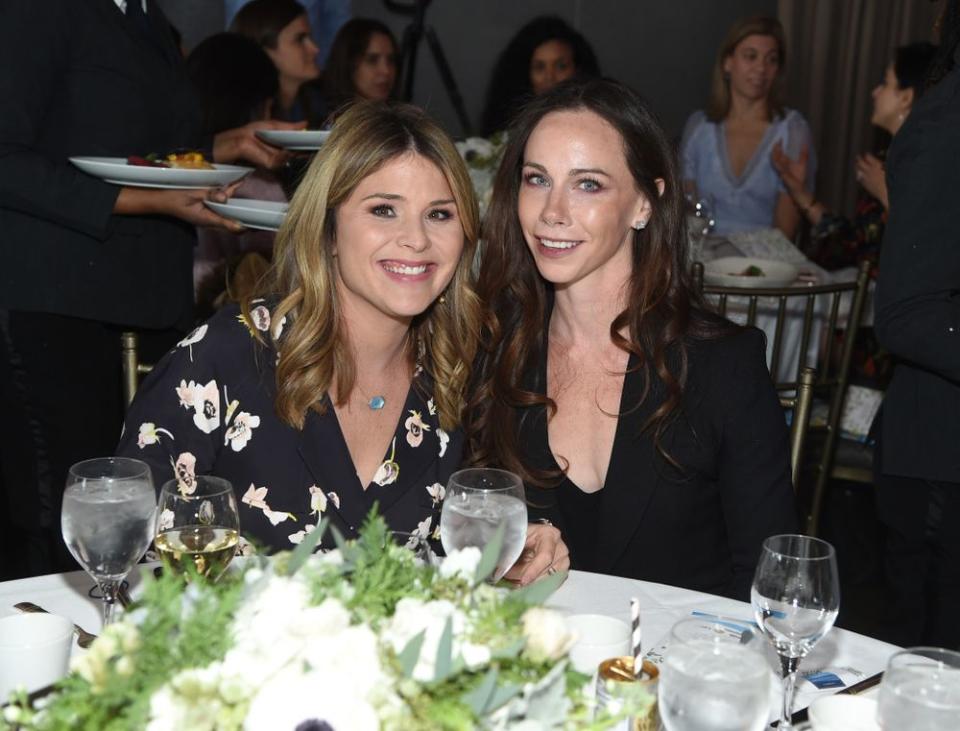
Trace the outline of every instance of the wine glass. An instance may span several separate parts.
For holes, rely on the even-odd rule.
[[[113,623],[116,598],[121,582],[146,551],[153,536],[156,508],[156,498],[150,468],[143,461],[117,457],[84,460],[70,467],[62,504],[61,523],[63,538],[72,555],[98,584],[103,600],[103,626]]]
[[[900,651],[891,657],[880,686],[877,715],[877,719],[882,729],[910,729],[914,731],[946,731],[957,728],[960,717],[960,652],[940,648],[920,647]]]
[[[235,555],[239,539],[239,515],[233,487],[227,480],[213,476],[199,475],[187,481],[170,480],[162,488],[159,501],[156,533],[154,545],[165,566],[188,580],[197,575],[214,582],[221,576]]]
[[[503,470],[488,468],[472,468],[456,472],[449,479],[440,519],[441,541],[446,554],[471,545],[483,549],[501,524],[505,525],[504,537],[494,573],[491,578],[492,582],[499,581],[520,556],[526,541],[527,513],[523,483],[517,475]]]
[[[820,539],[801,535],[777,535],[765,539],[751,590],[751,599],[756,619],[762,632],[773,645],[780,658],[783,681],[783,699],[778,729],[791,729],[790,719],[797,669],[801,660],[832,627],[839,609],[839,584],[835,552],[832,545]]]
[[[766,727],[769,714],[771,670],[764,653],[765,643],[752,632],[733,628],[731,624],[702,618],[686,618],[674,624],[660,671],[658,698],[660,718],[667,731],[760,731]]]

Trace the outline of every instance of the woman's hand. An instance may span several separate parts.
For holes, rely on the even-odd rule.
[[[237,233],[245,231],[245,227],[235,221],[222,217],[204,205],[204,200],[208,199],[220,202],[226,202],[240,184],[240,180],[230,185],[219,189],[180,190],[174,189],[147,189],[128,187],[122,188],[114,207],[114,212],[123,215],[163,215],[177,218],[193,225],[218,228]]]
[[[803,197],[809,195],[805,189],[809,152],[807,146],[802,147],[797,160],[791,158],[784,152],[781,141],[777,141],[771,150],[771,162],[774,168],[780,176],[792,198],[803,208]]]
[[[857,157],[855,165],[857,179],[867,192],[879,200],[885,208],[889,208],[887,189],[885,175],[885,170],[883,162],[873,155],[868,153]]]
[[[255,122],[216,134],[213,143],[213,158],[215,162],[228,163],[244,161],[262,168],[275,169],[282,165],[289,156],[288,152],[263,142],[256,135],[256,130],[298,130],[306,128],[306,122],[292,123],[268,120]]]
[[[570,566],[569,549],[562,540],[560,532],[556,527],[547,524],[533,523],[528,525],[525,547],[520,557],[504,578],[516,582],[522,586],[528,585],[544,575],[568,570]]]

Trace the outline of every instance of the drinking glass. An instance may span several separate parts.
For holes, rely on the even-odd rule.
[[[143,461],[117,457],[90,459],[73,465],[69,471],[62,504],[61,524],[64,541],[73,556],[98,584],[103,598],[103,621],[105,626],[113,621],[117,593],[124,578],[145,553],[153,536],[156,508],[156,496],[149,467]]]
[[[734,629],[730,624],[701,618],[687,618],[674,624],[660,670],[658,697],[660,718],[667,731],[760,731],[766,727],[769,715],[771,669],[764,654],[765,643],[755,634]]]
[[[834,547],[823,540],[801,535],[778,535],[765,539],[750,593],[756,621],[779,655],[783,680],[783,699],[778,729],[789,729],[792,703],[797,670],[801,660],[832,627],[839,609],[839,584]]]
[[[893,655],[889,662],[880,685],[877,718],[882,729],[910,729],[914,731],[944,731],[955,729],[960,725],[960,652],[940,648],[920,647],[903,650]]]
[[[441,541],[446,554],[471,545],[483,549],[502,523],[505,527],[504,538],[495,570],[491,578],[493,582],[499,581],[519,557],[525,544],[528,517],[522,480],[515,474],[502,470],[487,468],[472,468],[455,472],[449,479],[440,519]]]
[[[233,487],[227,480],[213,476],[199,475],[187,483],[170,480],[163,487],[160,494],[156,534],[154,546],[166,567],[189,580],[197,575],[214,582],[221,576],[235,555],[239,539],[239,515]]]

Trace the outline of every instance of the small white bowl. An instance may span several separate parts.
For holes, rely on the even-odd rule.
[[[808,709],[808,715],[813,731],[882,731],[876,719],[877,703],[875,699],[851,695],[838,694],[820,698],[814,701]]]

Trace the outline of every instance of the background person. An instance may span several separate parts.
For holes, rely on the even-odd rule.
[[[803,149],[808,150],[806,190],[813,190],[816,170],[814,147],[809,125],[799,112],[785,107],[782,100],[786,52],[783,28],[775,18],[756,17],[739,21],[728,32],[718,51],[707,108],[691,115],[684,129],[680,151],[682,175],[689,193],[712,202],[717,234],[726,234],[752,229],[776,227],[790,240],[794,239],[800,219],[800,213],[773,166],[770,156],[773,146],[779,142],[790,157],[797,158]]]
[[[333,42],[323,81],[324,92],[329,108],[333,111],[354,100],[363,99],[378,101],[386,101],[394,96],[397,77],[398,45],[392,33],[386,25],[377,20],[366,18],[356,18],[347,22],[337,34]]]
[[[506,128],[512,116],[526,100],[547,90],[559,83],[575,76],[598,77],[600,72],[595,53],[586,38],[557,16],[542,16],[534,19],[521,28],[509,42],[498,58],[489,82],[482,122],[483,135],[489,136]]]

